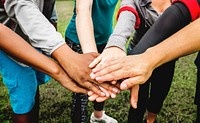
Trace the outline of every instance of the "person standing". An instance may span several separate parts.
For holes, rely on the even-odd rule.
[[[167,36],[171,34],[177,30],[190,22],[190,12],[193,17],[192,20],[196,19],[195,17],[198,13],[198,3],[194,0],[189,3],[186,1],[173,1],[177,7],[171,7],[172,10],[177,9],[176,11],[173,11],[174,15],[168,15],[168,19],[164,21],[159,21],[161,26],[156,26],[159,28],[159,32],[153,33],[147,36],[145,34],[146,32],[153,24],[164,11],[168,7],[170,6],[172,1],[168,0],[164,1],[148,0],[128,1],[122,1],[122,6],[119,11],[119,16],[118,23],[119,23],[116,27],[114,32],[111,36],[106,49],[105,52],[96,59],[89,67],[94,67],[98,62],[100,65],[96,67],[106,66],[105,60],[114,57],[116,57],[112,59],[120,59],[119,53],[125,50],[125,44],[129,36],[134,32],[133,41],[130,49],[134,49],[127,52],[132,55],[135,54],[139,54],[143,52],[158,40],[164,40]],[[128,117],[129,122],[136,122],[138,123],[143,122],[143,116],[147,108],[148,111],[146,119],[146,122],[154,122],[157,114],[160,110],[163,104],[163,102],[167,95],[170,88],[174,72],[175,60],[167,63],[161,66],[154,70],[149,80],[144,84],[140,85],[138,101],[138,105],[132,106],[138,108],[136,109],[131,107],[129,111],[129,119]],[[169,19],[173,20],[178,17],[177,14],[179,14],[179,7],[183,14],[184,13],[182,18],[176,20],[181,22],[176,22],[177,26],[173,25],[173,28],[169,31],[165,30],[169,28],[169,24],[172,27],[171,22]],[[149,84],[151,81],[151,90],[150,97],[148,97],[149,89]],[[196,9],[193,11],[191,8],[192,3]],[[112,51],[113,54],[106,55],[107,53]],[[127,26],[127,27],[123,25],[125,21]],[[130,28],[135,26],[135,30]],[[123,59],[124,55],[122,54],[121,58]],[[188,19],[183,20],[186,16]],[[116,80],[112,76],[112,80]],[[105,75],[105,71],[103,71]],[[104,75],[108,77],[110,76]],[[163,29],[164,31],[160,30]],[[167,12],[170,13],[170,11]],[[129,73],[126,74],[129,75]]]
[[[118,0],[89,0],[85,1],[81,0],[75,0],[74,3],[75,8],[74,9],[74,13],[68,26],[66,30],[65,36],[66,38],[66,42],[68,45],[70,47],[75,51],[79,53],[99,52],[100,53],[102,52],[112,31],[112,27],[113,15]],[[87,109],[88,100],[88,96],[84,94],[73,93],[73,94],[71,117],[73,123],[84,123],[88,122]],[[94,103],[94,111],[91,116],[90,118],[90,122],[93,123],[98,123],[102,122],[109,123],[117,123],[117,120],[114,119],[105,114],[104,109],[103,111],[104,102],[99,103],[95,102]],[[110,95],[115,95],[116,91]]]

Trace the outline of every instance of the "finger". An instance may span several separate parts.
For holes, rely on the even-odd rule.
[[[89,64],[89,68],[94,68],[102,59],[101,55],[95,59]]]
[[[86,94],[88,94],[88,96],[92,96],[94,93],[95,92],[90,91]]]
[[[106,96],[106,94],[101,91],[98,86],[95,85],[90,82],[84,82],[82,86],[83,86],[89,90],[94,92],[95,93],[100,96]]]
[[[116,94],[112,93],[111,94],[111,98],[115,98],[116,96]]]
[[[110,83],[114,85],[118,82],[116,80],[115,80]]]
[[[109,63],[108,61],[107,63],[105,59],[102,60],[101,58],[101,61],[95,66],[96,67],[92,69],[96,72],[97,72],[107,67],[108,65],[109,67]]]
[[[100,95],[94,94],[90,96],[89,96],[88,100],[91,101],[95,101],[99,96]]]
[[[77,93],[83,93],[87,94],[88,92],[88,90],[84,88],[79,86],[76,84],[75,85],[75,81],[74,83],[71,79],[66,82],[68,84],[62,84],[62,86],[71,91]]]
[[[96,78],[95,74],[92,72],[90,75],[91,78],[94,79]]]
[[[110,92],[115,94],[120,92],[120,90],[116,85],[112,85],[108,83],[103,83],[99,84],[99,86],[104,88],[104,90],[109,91],[110,91]]]
[[[99,87],[106,95],[106,97],[110,97],[110,92],[103,88],[104,87],[99,86]]]
[[[118,71],[122,71],[123,68],[124,67],[118,64],[114,64],[109,66],[108,66],[105,68],[104,68],[97,72],[93,72],[95,75],[97,77],[105,75],[111,73]],[[93,70],[94,70],[94,69],[93,68]]]
[[[108,97],[98,97],[96,100],[96,102],[103,102],[108,99],[110,98]]]
[[[95,80],[99,82],[100,83],[107,81],[114,81],[122,79],[127,77],[128,74],[124,74],[123,70],[119,70],[121,69],[117,70],[116,70],[112,72],[108,72],[111,71],[111,70],[106,71],[108,70],[102,71],[102,73],[99,73],[102,75],[97,76],[97,74],[95,74]]]
[[[96,85],[97,85],[101,84],[97,81],[96,81],[95,77],[94,79],[90,76],[86,79],[91,83],[92,83]],[[102,83],[102,82],[101,81],[101,83]]]
[[[103,60],[98,64],[97,65],[94,69],[92,69],[93,74],[94,73],[101,71],[101,70],[113,65],[114,65],[119,62],[117,61],[119,60]]]
[[[137,108],[138,96],[139,89],[139,85],[136,85],[132,87],[131,90],[131,97],[130,102],[133,108],[136,109]]]
[[[132,87],[132,86],[141,84],[141,80],[140,82],[141,78],[140,80],[141,77],[140,76],[136,76],[131,78],[126,79],[123,81],[122,82],[120,85],[120,89],[122,90],[126,90]]]

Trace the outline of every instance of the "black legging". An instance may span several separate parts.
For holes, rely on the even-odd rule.
[[[197,67],[197,75],[196,90],[194,103],[197,105],[197,114],[196,123],[199,123],[200,121],[200,52],[199,52],[195,60],[195,64]]]
[[[89,122],[87,109],[88,103],[88,95],[80,93],[73,93],[72,98],[71,117],[72,123],[85,123]],[[71,48],[73,49],[71,50],[78,52],[78,53],[82,53],[81,47],[80,44],[77,44],[69,39],[69,38],[66,37],[65,42],[66,40],[67,45]],[[93,101],[94,105],[94,110],[97,111],[102,111],[104,106],[104,102],[99,102]],[[98,45],[97,48],[99,53],[101,53],[105,47],[106,44],[101,44],[103,45]]]
[[[175,61],[171,61],[161,66],[154,70],[152,75],[148,81],[148,82],[140,86],[139,94],[138,107],[137,109],[130,108],[129,113],[128,119],[128,123],[142,123],[142,120],[147,107],[149,112],[157,113],[159,112],[163,104],[163,102],[167,95],[169,91],[171,84],[174,72]],[[169,7],[163,14],[154,24],[145,34],[139,42],[134,48],[134,49],[127,53],[130,55],[143,53],[145,51],[150,47],[151,47],[159,43],[173,34],[185,26],[190,23],[191,19],[190,13],[186,6],[184,4],[180,3],[175,3],[175,4]],[[149,82],[151,82],[151,95],[149,99],[148,100],[149,86]]]
[[[194,103],[200,107],[200,52],[199,52],[195,61],[195,65],[197,66],[197,79],[196,88],[195,99]]]
[[[44,0],[43,13],[48,20],[51,21],[51,18],[53,10],[55,4],[55,0]]]

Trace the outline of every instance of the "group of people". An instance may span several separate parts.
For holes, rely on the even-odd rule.
[[[90,118],[90,123],[98,123],[102,122],[111,123],[117,123],[117,120],[105,114],[103,109],[105,100],[109,98],[115,98],[120,91],[130,89],[131,98],[130,99],[131,106],[129,111],[128,122],[142,123],[147,109],[147,115],[144,122],[151,123],[156,122],[156,117],[159,112],[168,93],[173,79],[175,63],[179,57],[196,52],[200,50],[200,22],[199,18],[200,14],[199,0],[122,0],[120,8],[118,12],[116,25],[113,30],[112,26],[113,14],[118,0],[74,0],[74,13],[66,30],[65,36],[65,40],[55,28],[56,24],[55,11],[55,0],[0,0],[0,35],[0,70],[3,80],[9,91],[10,100],[13,111],[13,123],[35,123],[39,122],[39,85],[47,82],[52,77],[58,81],[65,88],[74,92],[73,95],[71,117],[73,123],[88,123],[87,108],[88,99],[94,102],[94,110]],[[197,67],[197,82],[195,100],[195,104],[197,104],[197,114],[196,123],[200,122],[200,54],[198,54],[195,63]],[[132,38],[127,50],[126,46],[127,42],[131,36]],[[55,60],[53,60],[47,57],[51,57]]]

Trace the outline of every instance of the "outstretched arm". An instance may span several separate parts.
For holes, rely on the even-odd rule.
[[[96,54],[88,54],[80,55],[72,51],[67,45],[59,32],[57,32],[50,22],[44,16],[41,11],[42,5],[43,7],[42,1],[39,1],[35,2],[31,0],[21,0],[16,2],[16,0],[6,0],[4,6],[6,10],[8,16],[14,18],[18,23],[24,34],[28,36],[30,40],[30,44],[35,47],[40,49],[41,50],[46,54],[53,57],[53,58],[57,60],[62,67],[69,75],[69,76],[79,84],[87,89],[97,93],[97,94],[101,95],[103,93],[92,83],[95,83],[95,81],[91,79],[87,73],[90,73],[91,71],[88,67],[88,65],[93,59],[97,57]],[[76,75],[74,74],[75,72],[76,70]]]
[[[135,47],[129,54],[139,54],[145,52],[148,48],[160,43],[161,42],[168,37],[182,28],[186,25],[191,21],[191,18],[190,13],[185,5],[181,3],[176,3],[168,8],[163,14],[154,24],[146,33]],[[133,59],[131,61],[131,56],[127,56],[127,58],[124,58],[117,61],[110,62],[107,68],[103,67],[101,69],[101,67],[93,69],[93,73],[95,74],[96,78],[96,80],[101,82],[106,81],[115,80],[132,77],[136,76],[130,71],[135,71],[137,67],[139,71],[144,71],[146,70],[142,70],[138,67],[134,66],[131,65],[137,60]],[[144,63],[142,61],[138,61],[139,65]],[[154,55],[155,56],[150,56],[152,57],[156,56]],[[121,65],[118,64],[122,63],[121,64]]]
[[[101,55],[94,60],[89,66],[91,68],[102,66],[106,65],[106,64],[114,59],[116,59],[115,60],[120,58],[126,56],[126,50],[125,46],[129,38],[133,33],[135,31],[134,27],[138,28],[136,26],[138,22],[136,18],[140,17],[135,15],[139,15],[138,14],[133,0],[122,0],[121,3],[120,8],[117,15],[117,22],[113,32],[109,38],[106,47]],[[92,74],[91,76],[93,77]]]
[[[78,36],[81,46],[81,48],[84,54],[85,53],[94,52],[98,52],[97,49],[94,34],[94,30],[92,16],[92,10],[93,0],[89,0],[85,1],[81,0],[76,0],[76,15],[77,13],[76,20],[76,27]],[[96,16],[98,16],[97,14]]]
[[[200,20],[194,22],[190,25],[179,32],[172,36],[171,36],[174,33],[181,29],[191,21],[197,19],[199,15],[199,5],[196,0],[191,0],[197,4],[193,5],[189,7],[194,7],[196,5],[197,9],[190,9],[185,5],[180,2],[176,3],[166,10],[163,14],[143,37],[139,43],[129,54],[134,54],[123,59],[116,61],[110,62],[110,64],[107,68],[103,69],[94,69],[93,72],[97,72],[95,75],[98,81],[102,81],[125,78],[125,80],[121,83],[120,88],[123,89],[127,89],[132,87],[131,102],[132,106],[136,108],[137,98],[137,88],[135,91],[134,88],[139,84],[145,83],[147,79],[151,76],[153,70],[157,67],[171,60],[184,55],[200,50],[200,44],[199,42],[200,38],[199,33],[200,33],[199,29]],[[196,14],[194,14],[191,10],[196,10]],[[141,55],[133,55],[135,54],[139,54],[142,53]],[[170,36],[172,37],[168,38]]]
[[[76,3],[76,24],[77,34],[80,42],[81,48],[83,52],[83,54],[93,52],[98,53],[95,39],[94,34],[94,29],[92,17],[92,12],[93,0],[89,0],[85,1],[81,0],[77,0]],[[108,98],[110,95],[110,93],[113,93],[113,95],[116,95],[116,92],[111,89],[112,90],[108,90],[106,94]],[[105,83],[101,85],[104,89],[105,86],[103,85],[108,85],[112,86],[108,83]],[[89,74],[86,76],[90,77]],[[85,66],[88,67],[88,66],[89,65]],[[99,15],[94,15],[97,16]],[[106,89],[108,89],[107,87]]]
[[[87,90],[81,87],[77,86],[77,85],[64,71],[57,63],[45,56],[36,50],[32,47],[25,41],[20,37],[8,28],[1,24],[0,25],[0,49],[12,57],[13,57],[18,60],[33,67],[34,68],[47,74],[51,76],[57,80],[62,86],[74,92],[81,93],[87,93]],[[15,45],[13,48],[13,44]]]

